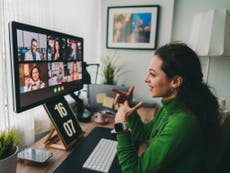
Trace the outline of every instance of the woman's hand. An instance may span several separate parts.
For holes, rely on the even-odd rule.
[[[30,86],[32,83],[33,82],[31,78],[27,78],[25,81],[25,86]]]
[[[115,106],[117,104],[123,103],[127,100],[129,105],[132,104],[132,95],[134,90],[134,86],[131,86],[127,92],[124,92],[120,90],[113,88],[112,89],[113,92],[117,93],[115,98],[114,102]]]
[[[128,100],[125,100],[124,104],[119,103],[115,104],[118,106],[118,110],[115,117],[115,123],[123,122],[127,122],[130,115],[133,113],[143,105],[143,102],[139,102],[138,104],[131,108],[128,103]]]

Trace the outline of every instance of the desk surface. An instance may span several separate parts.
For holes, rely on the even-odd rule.
[[[67,151],[53,148],[47,148],[44,144],[46,137],[43,138],[32,145],[31,144],[31,148],[38,149],[47,150],[53,153],[54,155],[44,164],[38,164],[30,162],[26,163],[22,161],[18,160],[17,168],[16,173],[49,173],[54,171],[69,155],[76,147],[77,149],[77,145]],[[109,123],[102,125],[96,123],[92,121],[88,123],[82,123],[81,121],[80,125],[82,129],[84,132],[84,137],[86,137],[91,131],[94,127],[102,127],[113,128],[114,122],[114,118],[110,117],[109,118]],[[152,118],[156,110],[156,108],[141,108],[137,111],[141,116],[143,122],[148,121]]]
[[[72,152],[61,164],[54,172],[55,173],[66,173],[64,172],[73,173],[77,173],[75,172],[84,173],[97,173],[99,172],[87,169],[83,169],[82,166],[94,149],[99,141],[103,138],[107,139],[116,140],[116,136],[110,132],[112,130],[109,128],[95,127],[91,132],[85,139],[81,140],[77,145],[76,149],[72,151]],[[109,173],[122,173],[120,165],[119,165],[117,156],[116,156],[111,166]]]
[[[54,171],[69,155],[76,147],[77,149],[77,145],[76,145],[67,151],[59,149],[51,148],[47,148],[44,144],[46,137],[43,138],[32,145],[31,144],[31,148],[38,149],[47,150],[53,153],[54,155],[45,163],[41,164],[30,162],[23,162],[22,160],[18,160],[16,173],[50,173]],[[86,137],[91,131],[94,127],[102,127],[113,128],[114,120],[111,116],[109,119],[109,123],[102,125],[96,123],[92,121],[88,123],[82,123],[81,121],[80,125],[84,132],[84,135],[82,136]]]

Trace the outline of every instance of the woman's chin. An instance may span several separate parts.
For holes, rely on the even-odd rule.
[[[150,94],[153,96],[151,97],[159,97],[154,93]]]

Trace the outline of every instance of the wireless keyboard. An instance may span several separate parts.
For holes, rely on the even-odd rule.
[[[116,149],[117,141],[110,140],[102,138],[96,146],[83,165],[83,168],[97,171],[105,173],[108,173],[113,161],[116,154]]]

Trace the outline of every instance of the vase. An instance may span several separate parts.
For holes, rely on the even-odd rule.
[[[2,159],[0,159],[0,173],[16,173],[17,159],[18,147],[17,147],[15,152],[11,155],[6,158]]]

